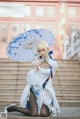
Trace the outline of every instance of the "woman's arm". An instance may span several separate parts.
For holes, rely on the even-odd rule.
[[[52,64],[52,77],[53,79],[56,74],[59,67],[58,63],[55,61],[53,61]]]
[[[36,59],[32,61],[33,68],[35,68],[38,72],[40,65],[40,63],[38,59]]]
[[[53,79],[56,74],[57,70],[54,70],[53,73]]]

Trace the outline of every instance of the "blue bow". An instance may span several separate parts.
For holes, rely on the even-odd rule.
[[[51,53],[52,55],[53,53],[52,49],[51,52],[50,50],[48,54],[51,59],[52,59]]]

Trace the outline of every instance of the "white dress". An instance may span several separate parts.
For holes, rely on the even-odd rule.
[[[49,77],[50,75],[50,68],[47,69],[43,68],[39,68],[38,72],[36,69],[31,69],[28,73],[26,78],[27,82],[27,85],[26,85],[21,97],[20,104],[21,107],[26,108],[27,108],[27,103],[29,100],[30,93],[30,89],[31,87],[36,98],[36,101],[38,109],[38,116],[40,113],[42,104],[45,104],[48,108],[50,112],[50,115],[55,116],[60,113],[60,108],[57,100],[55,94],[55,92],[52,85],[52,78],[50,78]],[[46,60],[52,69],[53,71],[58,68],[58,66],[57,62],[49,58]],[[43,88],[44,83],[45,83],[45,87]],[[47,80],[48,78],[50,79],[48,80]],[[46,83],[46,79],[47,81]]]

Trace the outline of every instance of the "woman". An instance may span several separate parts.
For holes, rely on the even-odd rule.
[[[43,41],[42,41],[38,44],[37,48],[38,58],[37,58],[32,62],[33,64],[33,68],[28,72],[26,80],[27,80],[27,83],[21,97],[20,103],[20,107],[19,107],[16,105],[11,105],[5,108],[6,112],[18,111],[19,112],[23,113],[24,115],[31,116],[35,116],[39,115],[42,116],[46,116],[44,117],[51,115],[51,116],[55,116],[60,113],[60,110],[57,99],[56,100],[55,92],[52,85],[52,79],[54,76],[54,74],[56,70],[58,67],[58,66],[57,62],[52,59],[51,58],[49,52],[49,47],[47,43]]]

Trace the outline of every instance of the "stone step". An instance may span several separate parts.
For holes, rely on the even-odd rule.
[[[10,63],[4,62],[5,63],[0,62],[0,66],[1,68],[4,67],[2,68],[7,67],[11,68],[9,67],[13,68],[12,67],[16,68],[17,67],[18,68],[19,67],[19,63],[14,62],[16,63],[12,62],[8,62]]]
[[[7,95],[5,96],[0,96],[0,103],[2,102],[5,97],[6,100],[4,101],[13,100],[14,101],[19,100],[20,101],[21,96],[17,97],[15,96],[17,95],[7,97],[9,96]],[[62,96],[56,96],[58,100],[62,100]],[[73,100],[75,100],[74,98]],[[66,100],[66,99],[65,98],[65,100]],[[71,100],[71,99],[70,98],[70,100]],[[78,100],[78,99],[77,98],[77,100]],[[2,104],[0,104],[0,105],[1,105]]]
[[[68,62],[78,62],[78,60],[76,59],[64,59],[66,60],[62,59],[58,60],[60,59],[53,59],[55,60],[59,63],[60,62],[65,62],[63,63]],[[4,61],[9,62],[15,62],[15,61],[9,58],[0,58],[0,62],[6,62]],[[26,63],[26,62],[25,61],[25,63]]]
[[[80,86],[76,85],[74,85],[76,86],[72,85],[67,86],[69,85],[63,85],[59,86],[61,85],[57,86],[58,85],[53,85],[55,90],[57,89],[55,88],[63,88],[61,89],[65,88],[68,89],[66,88],[70,89],[74,88],[77,89],[75,88],[80,89]]]
[[[12,67],[8,65],[9,66],[3,66],[1,67],[0,65],[0,71],[4,71],[8,69],[8,71],[13,71],[11,70],[16,71],[28,71],[32,68],[34,67],[30,67],[26,66],[27,67],[23,66],[18,66],[20,67],[16,66],[12,66]],[[78,67],[62,67],[58,68],[59,73],[60,71],[64,71],[66,72],[69,71],[67,72],[71,71],[73,72],[74,71],[80,71],[80,68]],[[76,69],[71,69],[74,68]],[[74,66],[74,65],[73,64],[73,66]]]
[[[77,101],[73,100],[58,100],[60,107],[80,107],[80,100],[75,100]],[[15,98],[13,99],[6,99],[0,100],[0,106],[4,106],[9,105],[12,103],[16,103],[19,107],[20,103],[20,100],[18,100]]]
[[[64,75],[62,76],[67,75],[76,75],[74,76],[79,75],[80,77],[80,71],[69,71],[71,72],[67,71],[64,71],[64,74],[63,71],[59,71],[55,74],[58,75]]]
[[[19,91],[18,93],[17,90],[15,90],[14,93],[7,93],[9,92],[5,93],[7,92],[2,93],[1,91],[0,96],[5,97],[8,96],[12,96],[10,97],[17,95],[15,96],[20,97],[21,96],[21,92]],[[80,97],[80,94],[75,93],[77,94],[66,94],[62,93],[60,94],[56,94],[57,97],[62,96],[66,96],[64,97],[68,96],[66,97],[72,97],[77,96],[75,97]],[[15,95],[15,93],[16,93],[16,94]],[[0,98],[1,98],[2,97],[0,97]]]
[[[7,66],[10,71],[10,68],[14,70],[17,70],[18,68],[18,70],[22,68],[23,69],[24,67],[24,70],[31,70],[29,69],[33,68],[31,64],[31,66],[28,64],[25,65],[27,66],[20,66],[17,64],[3,64],[5,65],[1,64],[0,66],[0,70],[3,69],[4,70],[5,69],[6,71]]]
[[[12,66],[12,67],[8,65],[9,66],[4,67],[6,66],[2,67],[4,66],[1,67],[0,65],[0,71],[7,71],[5,70],[12,71],[24,71],[28,72],[32,67],[30,67],[26,66],[25,68],[23,67]],[[58,72],[65,71],[63,72],[68,72],[72,71],[70,72],[76,71],[77,72],[78,71],[79,73],[80,69],[79,67],[73,67],[75,68],[69,67],[62,67],[58,69]]]
[[[5,84],[3,85],[7,84],[11,84],[9,83],[16,84],[24,84],[25,85],[26,84],[26,80],[24,79],[0,79],[0,84]],[[64,84],[64,83],[68,84],[72,84],[73,81],[73,84],[79,84],[80,82],[80,80],[67,80],[63,79],[62,81],[62,79],[56,80],[58,79],[54,79],[53,82],[53,84],[57,84],[56,85],[60,84],[61,85],[60,83]]]
[[[68,85],[64,84],[66,85],[53,85],[55,89],[56,88],[71,88],[69,89],[75,88],[80,89],[80,84],[78,85]],[[6,85],[7,88],[7,86],[10,87],[15,87],[13,86],[17,87],[16,86],[18,87],[16,88],[22,88],[22,89],[26,86],[24,85],[18,85],[14,86],[16,85],[10,85],[12,86]],[[1,87],[5,87],[5,85],[1,85]]]
[[[3,67],[0,66],[0,71],[11,71],[9,72],[14,71],[22,71],[27,72],[33,67],[27,67],[29,66],[24,67],[20,67],[19,65],[19,67],[15,66],[16,67],[12,66],[12,67],[8,65],[9,66],[3,66],[5,67],[1,66]],[[59,72],[65,71],[63,72],[71,72],[69,71],[74,72],[76,72],[74,71],[79,72],[80,72],[80,68],[78,67],[73,67],[75,68],[71,67],[62,67],[57,70]]]
[[[67,117],[67,116],[60,116],[58,117],[57,115],[56,117],[26,117],[26,116],[21,116],[20,114],[17,113],[17,114],[9,115],[7,119],[14,119],[15,118],[15,119],[80,119],[80,117],[76,116],[75,117],[72,116],[73,117],[69,116]],[[15,116],[15,115],[18,115],[18,116]],[[20,116],[19,116],[20,115]]]
[[[28,72],[30,72],[28,71],[32,68],[22,68],[22,67],[18,69],[17,67],[11,67],[13,68],[9,67],[0,67],[0,72],[6,72],[6,71],[10,73],[13,72],[21,72],[25,74]],[[67,73],[72,72],[72,73],[79,72],[80,74],[80,68],[74,68],[76,67],[72,68],[72,70],[68,68],[61,68],[57,70],[57,72],[62,73],[63,72]]]
[[[60,89],[57,89],[55,90],[56,94],[62,94],[60,93],[65,94],[74,94],[72,93],[76,94],[80,94],[80,90],[79,89],[75,90],[77,89],[73,90],[69,90],[71,89],[67,90],[65,90],[67,89],[63,90],[59,88]],[[18,93],[22,94],[22,91],[24,90],[20,89],[14,89],[16,88],[12,89],[6,89],[2,88],[1,90],[0,88],[0,93],[4,93],[2,94],[7,93],[14,93],[15,91],[16,95]]]
[[[60,99],[69,100],[80,100],[80,94],[56,94],[56,96],[60,101]],[[16,92],[12,93],[0,93],[0,99],[5,99],[3,98],[10,99],[14,99],[12,98],[16,97],[16,99],[20,99],[21,95],[21,93],[17,93]]]
[[[80,94],[80,90],[79,89],[75,90],[77,89],[73,90],[68,89],[70,90],[63,89],[65,90],[60,89],[56,89],[55,92],[57,95],[60,94]],[[22,94],[22,92],[23,90],[20,91],[20,90],[21,89],[17,90],[16,95],[18,93]],[[5,92],[4,90],[3,92]],[[6,92],[8,92],[7,90]]]
[[[60,78],[64,76],[65,77],[71,78],[72,77],[76,78],[80,78],[80,74],[78,73],[77,75],[76,73],[70,74],[69,75],[64,73],[60,73],[59,75],[57,72],[54,78],[57,77],[59,78],[60,76]],[[27,76],[27,72],[24,74],[17,74],[17,71],[15,75],[13,71],[12,75],[11,73],[6,73],[8,74],[4,73],[6,74],[0,74],[0,80],[3,76],[4,78],[11,75],[14,76],[18,76],[15,78],[19,77],[18,78],[22,76]]]
[[[25,83],[15,82],[16,83],[11,82],[5,83],[7,82],[2,83],[4,82],[0,83],[0,87],[3,86],[5,86],[6,87],[10,85],[11,87],[14,86],[18,86],[22,87],[26,85]],[[64,83],[64,82],[59,85],[59,86],[63,86],[61,87],[66,86],[68,86],[66,87],[71,86],[73,87],[80,86],[80,83],[72,83],[74,84],[70,83]],[[60,84],[55,82],[53,83],[54,85],[52,86],[58,86],[58,84]]]
[[[64,59],[66,60],[62,59],[58,60],[60,59],[58,59],[54,59],[59,63],[79,63],[79,61],[75,59]]]
[[[32,65],[32,63],[30,62],[25,62],[23,63],[19,62],[21,63],[17,62],[7,61],[2,61],[2,63],[0,59],[0,66],[9,66],[7,65],[14,66],[26,66],[24,67],[28,66],[31,67]],[[74,66],[78,66],[79,65],[80,67],[80,63],[78,61],[68,62],[70,61],[63,62],[59,62],[58,60],[58,64],[61,66],[67,66],[68,63],[70,66],[76,65]]]
[[[80,107],[60,107],[60,114],[55,117],[49,117],[51,116],[47,117],[37,117],[39,116],[35,117],[30,117],[22,115],[21,113],[15,112],[8,113],[8,119],[78,119],[79,118],[80,119]],[[3,112],[6,106],[0,106],[0,112]],[[7,106],[8,106],[8,105],[7,104]]]
[[[69,117],[75,117],[77,117],[75,116],[80,117],[80,107],[60,107],[60,114],[56,116],[59,117],[68,117],[68,118],[69,119]],[[14,116],[15,119],[15,116],[20,119],[21,118],[25,117],[23,118],[27,117],[25,118],[28,119],[28,117],[26,116],[21,115],[21,113],[14,112],[8,113],[8,116]],[[0,112],[3,112],[5,108],[5,106],[0,106]],[[52,119],[53,118],[54,119],[56,117],[42,117],[42,119],[44,118],[48,119]],[[35,119],[36,118],[40,118],[41,119],[41,117],[29,117],[29,119],[34,118]],[[7,104],[7,106],[8,106],[8,105]]]
[[[17,90],[16,88],[11,86],[12,87],[3,87],[1,88],[0,86],[0,91],[5,91],[3,92],[7,91],[5,92],[9,91],[13,91],[22,92],[23,90],[22,86],[20,89],[20,86]],[[80,89],[76,88],[69,88],[71,89],[67,88],[65,88],[59,87],[61,88],[56,88],[56,91],[66,92],[70,92],[69,93],[73,91],[76,91],[74,92],[79,91],[80,91]],[[16,85],[16,87],[17,87],[17,86]]]
[[[78,61],[76,60],[72,61],[74,60],[63,61],[65,60],[57,60],[60,67],[59,68],[54,78],[53,82],[53,86],[55,90],[56,94],[58,100],[60,105],[65,106],[80,106],[80,65]],[[20,98],[23,90],[26,84],[26,76],[28,71],[32,68],[32,64],[30,63],[25,62],[25,63],[14,62],[7,59],[6,63],[5,60],[0,63],[0,105],[5,104],[9,104],[13,102],[17,102],[15,103],[19,104]]]
[[[79,83],[80,81],[80,79],[75,80],[77,79],[73,80],[75,79],[69,80],[62,79],[56,80],[58,79],[53,79],[53,84],[54,82],[63,83],[72,83],[73,81],[73,85],[75,83]],[[18,81],[22,82],[22,80],[20,81],[19,79]],[[5,79],[5,81],[6,81],[6,80]],[[25,81],[24,80],[24,82],[25,82]]]
[[[57,70],[59,71],[65,71],[63,72],[69,71],[67,72],[73,71],[71,72],[76,71],[80,71],[80,68],[78,67],[73,68],[71,67],[62,67]]]
[[[58,88],[59,87],[64,88],[62,87],[69,88],[71,89],[72,87],[77,88],[79,88],[80,87],[80,83],[76,83],[74,82],[73,84],[68,82],[69,83],[62,82],[61,85],[59,81],[59,83],[53,82],[53,86]],[[23,88],[26,84],[27,83],[22,83],[16,82],[12,83],[14,82],[5,83],[1,82],[0,84],[0,88],[5,87],[16,87],[17,85],[17,88]]]
[[[68,67],[73,66],[71,67],[75,66],[79,66],[80,68],[80,63],[79,62],[75,63],[60,63],[62,64],[58,63],[59,67],[65,67],[63,66],[67,67],[70,66]]]
[[[8,70],[2,71],[1,69],[0,74],[5,74],[3,75],[10,74],[19,74],[17,75],[21,74],[19,75],[23,74],[21,75],[26,75],[27,71],[18,71],[16,70],[12,71],[14,70],[10,71]],[[80,77],[80,71],[75,71],[67,72],[69,71],[64,71],[64,73],[61,71],[60,71],[55,74],[57,75],[64,75],[62,76],[67,75],[79,75]]]
[[[6,85],[4,86],[9,85],[26,85],[26,81],[24,80],[25,81],[20,80],[22,81],[16,80],[12,81],[4,81],[6,82],[0,81],[0,87],[2,85]],[[68,85],[69,86],[70,85],[75,86],[79,86],[80,85],[80,81],[76,82],[73,81],[73,85],[72,82],[64,81],[59,81],[61,82],[55,81],[53,81],[53,84],[56,85],[61,85],[59,86],[65,85],[63,86]],[[66,82],[66,83],[65,84],[65,82]]]
[[[65,87],[65,89],[61,89],[61,93],[64,94],[80,94],[80,89],[75,89],[71,88],[73,89],[68,89],[68,91]],[[56,91],[57,93],[57,90]]]
[[[80,100],[59,100],[59,105],[62,107],[80,107]]]
[[[71,91],[63,90],[65,91],[61,90],[57,89],[59,90],[55,90],[56,95],[61,94],[68,94],[66,95],[70,94],[74,94],[75,96],[75,94],[80,95],[80,90],[72,90],[74,91],[70,90]],[[15,89],[10,89],[12,90],[5,89],[7,90],[0,89],[0,93],[6,94],[4,93],[8,94],[7,93],[11,94],[9,93],[16,94],[14,93],[19,94],[21,95],[23,91],[24,90],[17,89],[19,90]]]
[[[74,63],[76,64],[69,64],[69,66],[66,62],[66,64],[61,64],[60,63],[59,68],[63,67],[62,68],[66,67],[66,68],[70,67],[69,68],[71,67],[74,68],[72,67],[76,68],[80,68],[80,64],[78,63],[79,64]],[[20,62],[19,67],[25,67],[23,68],[28,67],[30,67],[31,69],[32,65],[30,65],[26,63],[27,64],[21,64]]]
[[[63,60],[63,62],[60,58],[60,60],[54,60],[57,61],[58,64],[67,64],[65,63],[74,64],[79,64],[79,61],[77,60],[72,60],[74,61],[70,60],[71,61],[67,60]],[[27,64],[27,63],[32,65],[32,62],[20,62],[19,64],[23,65],[21,64]]]
[[[9,72],[14,71],[18,71],[20,69],[16,66],[14,67],[15,66],[10,67],[12,66],[5,66],[7,67],[3,66],[5,67],[1,66],[3,67],[0,66],[0,71],[11,71]],[[28,69],[29,71],[30,67],[29,70],[27,67],[26,71]]]
[[[80,89],[80,84],[78,85],[68,85],[64,84],[66,85],[53,85],[53,86],[55,90],[61,88],[66,88],[70,89],[74,88],[77,89],[75,88],[79,89]],[[19,88],[17,89],[21,88],[24,89],[25,85],[20,84],[22,85],[17,85],[13,84],[11,85],[5,84],[7,85],[2,84],[1,86],[0,84],[0,88],[4,88],[7,87],[12,88],[10,87],[15,88]]]
[[[20,75],[16,74],[10,74],[12,73],[8,74],[0,74],[0,79],[4,78],[2,79],[6,78],[4,79],[11,78],[13,79],[14,75],[17,79],[18,78],[20,79],[26,77],[27,75],[27,71],[26,74],[18,74]],[[58,75],[58,73],[55,73],[57,74],[53,77],[55,78],[59,78],[64,79],[62,78],[68,79],[66,78],[70,79],[69,78],[75,79],[75,78],[80,79],[80,75],[74,75],[74,78],[73,76],[73,75],[63,75],[63,73],[62,73]]]
[[[13,67],[11,66],[15,67],[18,66],[16,67],[22,66],[26,66],[24,67],[28,66],[26,67],[32,67],[33,66],[32,63],[27,63],[29,62],[24,63],[26,62],[23,63],[19,62],[21,63],[17,62],[8,62],[4,61],[6,62],[0,62],[0,66],[5,67],[9,66]]]
[[[18,118],[19,119],[23,118],[21,119],[31,119],[29,118],[36,119],[34,118],[39,119],[80,119],[80,115],[79,111],[80,113],[80,108],[78,107],[61,107],[60,110],[60,114],[55,117],[49,117],[51,116],[47,117],[29,117],[23,116],[19,113],[15,112],[16,113],[10,113],[8,114],[8,118],[15,117],[17,117],[14,119]]]
[[[64,75],[66,76],[60,75],[55,75],[53,80],[64,80],[69,81],[67,80],[71,81],[69,80],[73,81],[74,80],[75,81],[76,80],[80,81],[80,76],[77,76],[73,75],[75,76],[69,75]],[[23,77],[24,77],[24,76],[23,75]],[[21,78],[22,78],[22,77],[21,76]],[[20,79],[20,78],[19,77],[19,79]]]
[[[9,79],[14,80],[12,79],[16,80],[14,79],[19,80],[26,80],[27,72],[26,75],[22,75],[18,74],[20,75],[16,74],[18,75],[14,74],[15,75],[11,74],[7,75],[6,73],[6,75],[2,74],[0,74],[0,80],[5,80],[3,79],[8,80]],[[69,75],[64,76],[62,75],[57,76],[59,75],[55,75],[53,80],[67,80],[71,81],[69,80],[74,81],[72,80],[76,81],[75,80],[79,81],[80,80],[80,76],[75,76],[74,74],[74,78],[72,75],[67,76]]]
[[[32,63],[27,63],[29,62],[23,63],[11,62],[3,62],[5,63],[1,62],[0,63],[0,68],[1,66],[4,67],[11,66],[16,67],[14,66],[23,67],[23,66],[26,67],[27,66],[28,67],[32,67],[33,66]],[[67,62],[65,63],[62,62],[57,64],[61,67],[66,66],[64,67],[71,66],[73,67],[74,66],[80,66],[80,62],[79,64],[78,62],[74,63]],[[69,65],[68,66],[68,64],[69,64]]]

